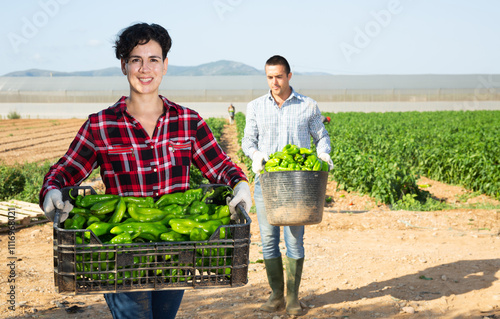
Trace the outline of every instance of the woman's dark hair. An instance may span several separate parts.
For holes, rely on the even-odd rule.
[[[290,66],[287,60],[283,57],[278,55],[274,55],[266,61],[266,65],[274,66],[275,65],[280,65],[284,66],[286,74],[288,75],[291,71]]]
[[[165,59],[171,47],[172,41],[166,29],[157,24],[138,23],[122,30],[118,36],[114,46],[116,57],[120,59],[128,60],[130,53],[136,46],[145,44],[152,40],[156,41],[161,46],[163,59]]]

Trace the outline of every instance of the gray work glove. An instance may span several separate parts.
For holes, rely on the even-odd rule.
[[[255,174],[259,174],[264,168],[265,162],[269,161],[269,157],[265,154],[264,153],[256,150],[252,156],[252,170]]]
[[[62,194],[60,190],[56,189],[51,189],[46,195],[43,204],[43,210],[46,216],[50,221],[54,221],[55,214],[56,208],[61,211],[60,216],[59,222],[63,222],[67,219],[69,212],[73,209],[73,205],[68,201],[63,202],[62,198]]]
[[[234,196],[228,205],[231,213],[231,219],[235,220],[237,217],[236,206],[241,203],[245,211],[247,212],[251,209],[252,205],[252,201],[249,184],[245,181],[240,181],[234,188]]]
[[[332,170],[334,165],[333,166],[333,162],[329,154],[325,153],[322,153],[318,155],[318,159],[319,158],[323,161],[327,162],[329,167],[329,170]]]

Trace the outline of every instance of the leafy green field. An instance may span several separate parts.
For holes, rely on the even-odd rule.
[[[391,204],[409,196],[423,200],[429,195],[417,187],[416,180],[421,176],[426,176],[434,180],[457,185],[495,197],[500,199],[500,111],[442,111],[438,112],[349,113],[325,113],[333,119],[327,127],[332,141],[333,150],[331,154],[335,167],[331,173],[341,189],[368,194],[380,202]]]

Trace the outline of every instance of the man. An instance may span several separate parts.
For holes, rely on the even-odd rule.
[[[235,108],[231,103],[229,107],[228,106],[228,111],[230,124],[233,124],[235,116]]]
[[[211,183],[233,186],[235,196],[229,204],[230,210],[234,215],[236,205],[241,202],[245,210],[250,210],[252,203],[249,185],[243,172],[221,149],[205,121],[194,111],[179,105],[158,94],[160,85],[168,67],[167,54],[171,46],[171,38],[164,28],[156,24],[139,23],[124,29],[115,42],[116,57],[120,60],[122,71],[129,83],[129,96],[123,96],[113,106],[91,115],[81,128],[64,156],[47,172],[40,194],[40,205],[49,219],[53,220],[56,208],[63,211],[60,221],[64,221],[72,207],[70,203],[62,201],[61,188],[80,184],[95,168],[100,167],[101,176],[106,188],[106,193],[124,196],[157,197],[170,193],[186,191],[189,187],[189,170],[193,163]],[[175,318],[185,290],[162,290],[158,291],[144,291],[104,294],[113,318]]]
[[[294,91],[289,82],[292,76],[289,65],[286,59],[280,56],[273,56],[266,63],[265,68],[268,84],[270,88],[269,93],[249,103],[247,107],[246,118],[246,125],[242,142],[242,148],[245,154],[253,159],[252,170],[256,173],[254,197],[261,236],[263,255],[268,279],[272,292],[267,302],[260,308],[264,311],[273,312],[285,306],[288,314],[293,315],[299,315],[302,311],[298,298],[298,291],[301,278],[304,259],[304,248],[303,244],[304,226],[283,226],[284,237],[287,250],[286,257],[287,292],[285,301],[284,289],[283,262],[279,247],[280,227],[270,225],[267,220],[259,175],[268,159],[270,154],[280,150],[287,144],[294,144],[300,147],[311,148],[310,139],[312,135],[320,159],[329,163],[330,169],[334,166],[329,155],[331,150],[330,139],[321,119],[321,114],[315,101]]]

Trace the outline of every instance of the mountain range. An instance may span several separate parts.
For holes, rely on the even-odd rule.
[[[194,66],[182,66],[168,65],[168,76],[224,76],[247,75],[265,75],[265,70],[259,70],[251,66],[239,62],[223,60]],[[119,67],[112,67],[108,68],[96,70],[69,72],[63,72],[37,69],[33,69],[11,72],[2,76],[11,77],[50,77],[79,76],[121,76],[123,75]],[[327,73],[300,73],[294,72],[295,74],[312,75],[327,75]]]

